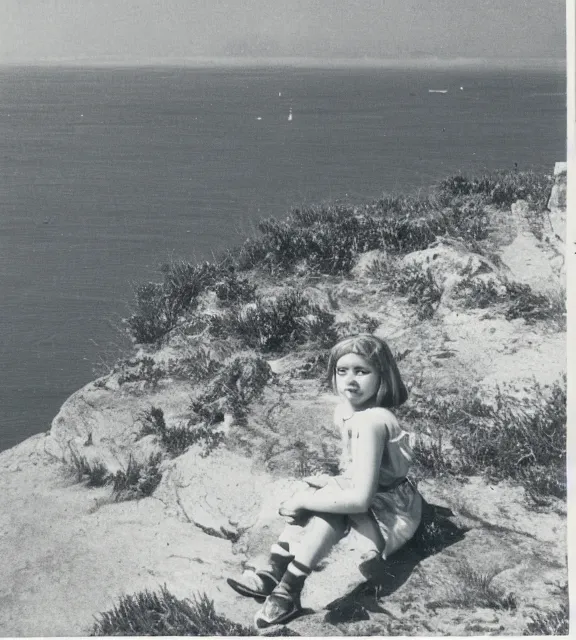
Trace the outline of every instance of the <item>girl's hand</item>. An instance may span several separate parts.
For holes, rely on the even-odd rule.
[[[305,492],[297,492],[295,495],[281,503],[279,510],[280,515],[289,519],[293,522],[300,520],[304,514],[304,510],[302,502],[302,494]]]
[[[325,487],[332,477],[327,474],[321,474],[319,475],[308,476],[302,480],[307,483],[310,487],[319,489]]]

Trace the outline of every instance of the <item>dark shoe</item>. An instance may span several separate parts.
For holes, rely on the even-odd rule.
[[[239,579],[229,578],[227,580],[228,585],[238,593],[245,596],[264,599],[272,593],[273,589],[277,586],[278,582],[269,572],[261,571],[245,570]]]
[[[267,598],[261,610],[255,615],[254,624],[257,629],[263,629],[273,625],[286,623],[302,611],[299,594],[291,594],[283,590],[275,589]]]

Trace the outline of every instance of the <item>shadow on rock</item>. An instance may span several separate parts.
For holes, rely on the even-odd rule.
[[[327,613],[323,621],[332,624],[361,621],[370,619],[369,612],[386,613],[380,604],[381,599],[392,594],[406,582],[417,565],[426,558],[438,553],[463,539],[468,529],[460,527],[449,519],[455,515],[450,509],[425,502],[421,523],[413,538],[402,548],[388,558],[377,563],[373,568],[367,580],[354,586],[343,596],[326,605]]]

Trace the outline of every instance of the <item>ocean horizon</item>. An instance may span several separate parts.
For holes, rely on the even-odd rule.
[[[465,68],[473,72],[480,70],[513,70],[552,71],[567,74],[567,58],[547,57],[467,57],[444,58],[436,56],[419,57],[415,56],[388,58],[368,57],[337,58],[294,56],[275,57],[265,56],[192,56],[132,57],[108,56],[22,58],[18,59],[3,58],[0,62],[0,67],[49,68],[111,68],[159,67],[196,68],[311,68],[369,68],[392,69],[444,69]]]

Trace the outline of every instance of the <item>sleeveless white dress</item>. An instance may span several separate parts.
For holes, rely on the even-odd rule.
[[[368,512],[374,518],[385,542],[383,554],[384,558],[392,554],[412,538],[421,521],[422,511],[422,498],[413,483],[406,477],[413,460],[413,452],[410,445],[408,432],[402,430],[393,415],[389,414],[386,418],[388,434],[380,466],[378,488]],[[341,478],[346,484],[351,480],[354,461],[355,441],[362,426],[362,421],[370,412],[383,410],[376,408],[356,413],[349,421],[345,421],[338,410],[335,416],[336,425],[341,429],[343,450],[340,460]],[[349,516],[353,522],[354,516]]]

